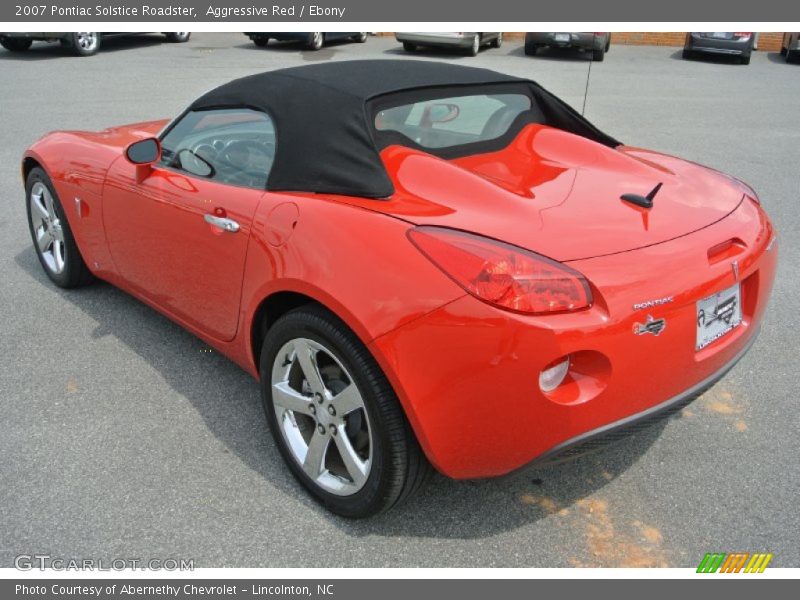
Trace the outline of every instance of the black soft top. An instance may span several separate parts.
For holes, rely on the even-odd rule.
[[[598,130],[573,109],[532,81],[503,74],[486,69],[458,66],[441,62],[414,60],[354,60],[287,68],[249,76],[232,81],[204,94],[188,107],[189,111],[222,108],[244,107],[266,112],[276,123],[276,152],[266,189],[278,191],[305,191],[379,198],[390,196],[395,190],[379,156],[380,144],[372,123],[372,102],[388,95],[402,92],[403,102],[413,102],[413,92],[426,90],[426,95],[441,88],[443,95],[450,95],[461,87],[513,84],[524,87],[535,101],[529,121],[542,122],[613,147],[619,145],[617,141]]]

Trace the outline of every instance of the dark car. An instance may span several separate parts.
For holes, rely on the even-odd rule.
[[[271,39],[279,41],[292,41],[304,43],[309,49],[318,50],[322,48],[326,42],[330,41],[348,39],[355,42],[364,43],[367,39],[367,32],[246,32],[245,34],[254,42],[256,46],[263,47],[267,45]]]
[[[548,47],[563,48],[575,48],[585,51],[592,51],[592,60],[599,61],[604,60],[605,53],[610,50],[610,32],[527,32],[525,38],[525,54],[531,56],[536,54],[540,48]]]
[[[60,42],[62,46],[69,47],[77,56],[90,56],[96,54],[100,48],[102,39],[115,36],[129,36],[134,34],[126,32],[103,32],[0,32],[0,45],[12,52],[20,52],[28,50],[32,45],[34,41],[55,42]],[[169,42],[181,43],[189,40],[191,33],[187,32],[165,32],[164,34]]]
[[[781,54],[785,56],[787,63],[800,63],[800,33],[796,32],[792,33],[788,32],[784,34],[781,46]]]
[[[751,54],[754,48],[755,38],[753,32],[688,32],[686,37],[682,55],[684,59],[694,58],[700,53],[723,55],[738,57],[741,63],[746,65],[750,63]]]

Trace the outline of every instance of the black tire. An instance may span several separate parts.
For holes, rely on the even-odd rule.
[[[684,48],[682,52],[682,58],[686,60],[689,60],[694,58],[694,52],[688,49]]]
[[[787,54],[788,49],[787,48],[782,46],[780,49],[780,55],[782,56],[786,56]]]
[[[89,34],[79,33],[71,33],[68,39],[73,52],[75,55],[83,57],[91,56],[97,53],[100,49],[102,37],[100,33],[96,32],[90,32]],[[86,35],[92,36],[94,37],[87,40]]]
[[[403,42],[403,49],[408,52],[412,52],[416,51],[417,47],[416,45],[410,42]]]
[[[752,55],[748,54],[746,55],[742,55],[740,58],[740,63],[743,65],[749,65],[751,60],[751,56]]]
[[[324,33],[320,32],[310,33],[307,43],[308,48],[313,51],[317,51],[321,49],[324,45]]]
[[[800,51],[788,51],[787,49],[786,58],[786,62],[792,64],[790,63],[795,63],[800,62]]]
[[[341,516],[351,518],[364,518],[378,514],[407,499],[420,487],[432,469],[421,450],[394,392],[386,377],[370,353],[350,329],[334,315],[319,305],[308,305],[291,311],[279,318],[266,334],[260,357],[262,402],[272,434],[284,459],[295,477],[311,494],[314,498],[329,510]],[[282,347],[287,343],[298,338],[309,339],[332,351],[336,358],[349,372],[363,399],[372,436],[370,471],[362,487],[356,492],[347,496],[336,495],[326,490],[307,475],[289,447],[280,428],[272,398],[272,369]]]
[[[28,50],[32,44],[32,40],[24,38],[11,38],[5,37],[0,39],[0,45],[7,50],[13,52],[20,52]]]
[[[538,50],[538,46],[532,42],[526,41],[524,45],[524,53],[529,56],[535,56]]]
[[[165,35],[168,42],[173,43],[183,43],[188,42],[191,36],[191,32],[166,32]]]
[[[609,34],[605,47],[605,51],[606,53],[609,52],[610,48],[610,44],[611,40],[610,41],[610,36]]]
[[[592,54],[592,60],[597,62],[601,62],[604,60],[605,54],[605,50],[601,48],[602,49],[593,49]]]
[[[47,276],[58,286],[64,288],[73,288],[82,286],[92,282],[94,278],[85,263],[77,247],[61,202],[49,177],[41,168],[37,167],[31,170],[26,181],[26,201],[29,229],[36,254]],[[59,272],[55,272],[48,264],[37,242],[32,215],[31,198],[32,190],[37,183],[43,184],[51,194],[54,212],[60,223],[64,245],[64,268]]]
[[[354,36],[353,40],[357,43],[365,43],[367,40],[368,36],[367,32],[360,32],[358,35]]]
[[[269,38],[265,37],[259,37],[252,40],[254,44],[258,47],[265,47],[267,46],[269,42]]]
[[[477,32],[473,37],[472,43],[466,50],[466,54],[473,57],[478,55],[482,44],[481,35]]]
[[[503,33],[499,32],[496,38],[492,41],[491,46],[494,48],[499,48],[502,46],[503,40]]]

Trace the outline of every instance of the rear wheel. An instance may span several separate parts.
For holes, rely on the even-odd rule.
[[[605,49],[600,48],[602,49],[594,49],[592,52],[592,60],[594,61],[601,62],[604,60],[605,54]]]
[[[471,46],[467,50],[467,55],[475,57],[479,52],[481,44],[481,40],[480,35],[476,33],[473,38]]]
[[[800,62],[800,51],[791,51],[787,49],[786,56],[786,63],[793,63]]]
[[[72,49],[75,54],[79,56],[90,56],[96,54],[100,47],[101,39],[101,34],[97,32],[76,32],[71,34],[70,40]]]
[[[788,51],[786,47],[782,46],[780,49],[780,55],[785,56],[786,56]]]
[[[253,41],[254,44],[259,47],[264,47],[268,45],[269,39],[270,38],[264,37],[260,37],[258,38],[254,38]]]
[[[315,32],[311,34],[308,43],[308,47],[312,50],[316,51],[321,49],[324,44],[324,34],[321,32]]]
[[[352,39],[358,43],[365,43],[367,40],[368,35],[367,32],[360,32],[360,33]]]
[[[538,50],[538,46],[534,43],[527,40],[524,45],[524,51],[526,55],[532,56],[536,55]]]
[[[32,44],[32,40],[24,38],[12,38],[4,37],[0,39],[0,44],[7,50],[13,52],[21,52],[29,49]]]
[[[281,453],[295,477],[324,506],[339,515],[354,518],[367,517],[384,511],[406,498],[420,486],[430,469],[388,381],[367,349],[341,321],[322,307],[306,306],[292,311],[278,319],[268,332],[263,344],[260,362],[262,398],[267,419]]]
[[[413,52],[417,49],[416,45],[410,42],[403,42],[403,49],[408,52]]]
[[[492,43],[492,47],[496,48],[500,48],[502,46],[503,40],[503,34],[501,31],[493,41]]]
[[[79,252],[58,196],[48,176],[42,169],[37,167],[31,170],[26,182],[27,212],[29,227],[34,247],[40,262],[48,277],[58,286],[64,288],[72,288],[87,284],[94,280]]]
[[[683,49],[682,54],[682,58],[688,60],[694,58],[694,52],[688,49]]]
[[[741,64],[745,65],[749,65],[751,60],[751,56],[752,55],[748,54],[746,55],[742,55],[740,59]]]
[[[186,42],[190,39],[191,33],[189,32],[169,32],[165,34],[168,42],[175,43],[182,43]]]
[[[606,42],[605,48],[605,52],[608,52],[610,49],[610,35],[609,35]]]

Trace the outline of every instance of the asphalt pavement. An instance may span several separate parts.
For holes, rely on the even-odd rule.
[[[706,552],[774,552],[773,566],[800,566],[798,352],[798,316],[800,312],[800,65],[787,65],[777,53],[755,52],[749,67],[721,59],[681,61],[679,48],[613,46],[603,63],[591,63],[578,52],[547,52],[536,58],[525,57],[519,40],[471,58],[448,52],[418,52],[412,58],[481,66],[533,78],[580,110],[591,64],[586,116],[622,142],[672,153],[736,175],[756,188],[779,233],[780,268],[762,334],[749,354],[714,388],[677,418],[590,457],[509,480],[459,483],[437,476],[411,502],[379,518],[352,523],[321,510],[292,479],[268,434],[255,380],[168,320],[106,283],[68,292],[52,286],[36,260],[27,228],[19,158],[29,144],[52,129],[98,129],[117,124],[173,116],[201,92],[236,77],[279,67],[345,59],[407,57],[392,38],[370,38],[366,44],[337,44],[314,53],[289,45],[259,49],[241,34],[198,33],[185,45],[166,44],[159,35],[113,40],[94,58],[74,58],[57,45],[38,44],[20,56],[0,50],[0,488],[0,566],[11,566],[16,555],[40,553],[67,558],[187,558],[199,566],[274,567],[515,566],[696,566]]]

